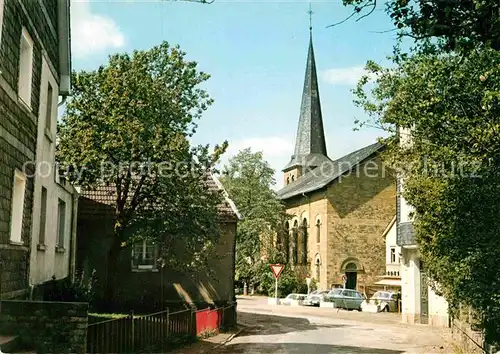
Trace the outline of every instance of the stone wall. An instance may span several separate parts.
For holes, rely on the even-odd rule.
[[[11,206],[13,181],[15,168],[21,171],[24,163],[35,159],[36,136],[36,127],[39,108],[42,52],[46,52],[53,71],[57,73],[58,61],[57,24],[57,1],[31,1],[5,0],[4,7],[0,49],[0,212],[0,260],[3,266],[1,290],[4,298],[13,298],[21,296],[27,287],[30,237],[32,222],[32,213],[34,184],[32,178],[27,178],[25,194],[21,245],[10,243]],[[18,97],[18,81],[21,34],[24,25],[34,42],[33,51],[33,64],[31,109],[20,103]],[[28,168],[26,173],[33,175],[33,168]]]
[[[304,196],[297,196],[286,201],[287,213],[294,216],[289,223],[292,227],[296,219],[299,224],[305,218],[308,222],[308,266],[298,265],[318,281],[320,289],[328,289],[333,284],[342,284],[343,267],[349,259],[354,261],[360,268],[357,275],[357,288],[362,291],[364,286],[370,286],[380,278],[377,277],[385,274],[385,242],[383,233],[396,214],[396,188],[395,179],[391,171],[386,168],[379,157],[374,157],[361,164],[357,169],[335,181],[329,186]],[[320,220],[319,233],[319,242],[317,242],[317,220]],[[319,260],[319,273],[316,265]]]
[[[383,237],[383,233],[396,213],[396,190],[395,179],[390,170],[385,167],[379,157],[374,157],[361,164],[348,175],[343,176],[328,189],[328,222],[327,226],[328,238],[328,280],[330,284],[342,284],[343,268],[352,261],[358,267],[357,280],[357,289],[362,291],[364,287],[373,285],[385,271],[385,241]]]
[[[37,353],[80,353],[84,354],[86,351],[86,342],[88,318],[88,303],[82,303],[45,302],[27,301],[12,301],[2,301],[1,305],[0,322],[0,333],[7,335],[17,335],[21,337],[22,345],[27,348],[31,348],[35,349]]]

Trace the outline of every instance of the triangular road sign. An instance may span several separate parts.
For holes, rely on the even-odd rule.
[[[270,267],[276,279],[278,279],[280,276],[285,266],[284,264],[270,264]]]

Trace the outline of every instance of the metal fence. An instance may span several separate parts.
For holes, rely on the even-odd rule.
[[[89,324],[87,334],[87,353],[128,353],[169,349],[179,342],[192,340],[194,337],[217,333],[222,328],[236,324],[235,319],[236,306],[232,304],[225,307],[200,310],[185,310],[172,312],[168,310],[151,314],[136,316],[132,313],[125,317]]]

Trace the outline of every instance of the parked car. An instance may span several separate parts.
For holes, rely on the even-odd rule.
[[[319,306],[320,302],[324,301],[325,297],[328,295],[329,291],[320,290],[316,290],[307,295],[307,296],[303,303],[304,305],[309,306]]]
[[[281,302],[282,305],[301,305],[303,302],[307,297],[307,295],[306,294],[302,294],[292,293],[293,294],[289,294],[285,299],[284,298]]]
[[[327,297],[330,301],[335,303],[335,307],[351,310],[355,309],[356,310],[361,311],[361,305],[365,299],[363,295],[359,292],[355,290],[347,289],[333,289],[328,293]]]
[[[398,300],[399,298],[398,293],[390,291],[378,291],[370,298],[369,303],[372,304],[377,305],[378,309],[378,312],[397,312],[398,308]]]

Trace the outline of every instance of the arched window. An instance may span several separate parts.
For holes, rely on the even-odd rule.
[[[293,264],[297,264],[298,256],[298,229],[298,222],[299,221],[295,220],[292,231],[291,251],[291,263]]]
[[[321,224],[320,219],[317,219],[316,224],[316,243],[320,243],[321,239]]]
[[[294,182],[295,178],[293,174],[291,177],[291,181]]]
[[[290,177],[287,177],[286,182],[287,186],[290,182]]]
[[[307,237],[308,239],[307,231],[307,227],[308,227],[306,218],[304,218],[302,222],[301,229],[302,235],[301,239],[302,243],[301,248],[301,263],[303,264],[307,264]]]
[[[284,241],[284,246],[283,244],[284,249],[284,253],[285,259],[287,263],[289,262],[290,252],[289,237],[290,239],[290,226],[288,220],[285,224]]]
[[[319,255],[316,256],[315,265],[315,269],[316,275],[315,277],[319,288],[320,278],[320,267],[321,263]]]

